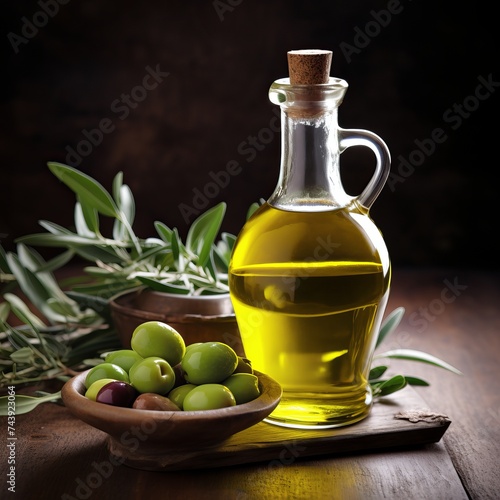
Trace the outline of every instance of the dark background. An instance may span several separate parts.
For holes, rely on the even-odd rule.
[[[46,219],[67,227],[72,226],[74,195],[49,172],[46,161],[68,162],[68,147],[75,149],[105,118],[112,127],[81,161],[73,164],[111,189],[112,177],[120,170],[135,195],[137,208],[136,231],[142,237],[153,236],[155,219],[186,233],[188,225],[180,207],[193,207],[196,188],[202,192],[215,174],[226,169],[228,162],[236,161],[242,170],[206,202],[206,208],[224,200],[229,206],[223,229],[237,234],[250,203],[272,194],[279,171],[280,140],[267,130],[275,116],[267,92],[272,81],[287,75],[286,52],[291,49],[321,48],[334,50],[332,75],[348,80],[350,86],[339,112],[339,124],[346,128],[366,128],[385,139],[393,156],[393,173],[403,176],[386,186],[370,213],[384,235],[395,266],[450,266],[491,268],[496,265],[496,180],[498,136],[496,121],[500,90],[483,90],[480,100],[474,95],[481,80],[500,81],[495,16],[484,3],[431,2],[403,0],[353,2],[346,0],[333,2],[225,0],[196,2],[65,0],[64,6],[53,0],[7,2],[2,8],[2,91],[0,97],[1,143],[0,242],[11,250],[17,237],[39,231],[38,219]],[[342,171],[347,189],[353,194],[361,192],[371,172],[373,157],[358,149],[343,154]],[[141,101],[124,106],[123,96],[142,84],[149,66],[167,74],[154,90],[134,93]],[[433,130],[441,128],[446,139],[432,145]],[[400,165],[411,158],[417,164],[411,173]],[[426,154],[418,153],[417,140],[430,145]],[[257,137],[257,146],[249,153],[249,136]],[[455,105],[467,106],[461,117]],[[26,26],[38,23],[35,34]]]

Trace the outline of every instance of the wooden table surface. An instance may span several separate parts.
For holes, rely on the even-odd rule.
[[[7,479],[6,417],[0,419],[4,439],[2,445],[0,498],[38,499],[151,499],[155,498],[184,499],[420,499],[498,499],[500,494],[500,390],[500,274],[459,270],[395,270],[388,312],[401,305],[406,308],[405,318],[399,328],[383,345],[383,350],[398,348],[420,349],[440,357],[460,369],[462,377],[431,366],[403,361],[391,361],[391,371],[426,378],[432,386],[416,389],[430,409],[448,415],[452,423],[439,443],[388,451],[357,452],[346,455],[301,458],[291,455],[278,466],[268,462],[202,470],[162,472],[140,471],[123,465],[110,467],[104,434],[72,417],[66,408],[51,403],[40,406],[30,414],[16,416],[15,495],[9,495]]]

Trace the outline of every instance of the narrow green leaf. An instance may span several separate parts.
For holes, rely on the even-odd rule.
[[[6,253],[3,247],[0,244],[0,271],[2,271],[5,273],[11,273],[10,269],[7,262]]]
[[[109,301],[105,298],[99,296],[95,296],[72,291],[68,291],[67,294],[70,298],[79,304],[82,309],[91,309],[102,317],[106,319],[109,324],[111,321],[111,316],[109,306]]]
[[[88,261],[94,262],[99,261],[109,264],[114,263],[123,264],[123,259],[112,246],[108,247],[105,246],[99,247],[92,245],[86,245],[84,246],[78,246],[74,248],[75,253],[79,256],[83,258]]]
[[[22,243],[35,246],[65,247],[70,248],[76,248],[83,245],[95,245],[99,241],[95,238],[84,237],[73,233],[60,234],[56,234],[36,233],[38,234],[27,235],[19,238],[15,241]]]
[[[386,366],[381,365],[376,367],[371,368],[369,375],[369,379],[370,381],[379,379],[386,371],[388,367]]]
[[[227,232],[223,232],[221,235],[221,239],[227,246],[227,250],[231,253],[234,247],[237,237],[233,234]]]
[[[10,310],[10,305],[7,303],[9,302],[1,302],[0,305],[0,322],[6,322],[9,316]]]
[[[410,376],[406,376],[407,375],[404,376],[408,384],[414,386],[429,386],[430,384],[426,381],[422,379],[416,377]]]
[[[168,283],[164,283],[150,278],[142,277],[138,277],[139,281],[140,281],[145,285],[154,290],[168,293],[172,293],[186,295],[190,294],[191,290],[185,286],[172,284]]]
[[[120,193],[120,205],[119,205],[121,213],[125,215],[126,219],[129,223],[131,227],[135,219],[136,208],[135,201],[132,191],[128,185],[125,184],[121,186]]]
[[[217,270],[218,273],[227,274],[229,270],[229,262],[228,255],[226,251],[220,249],[220,245],[218,245],[213,247],[211,257],[212,262],[213,260],[213,268]],[[213,277],[217,280],[216,276]]]
[[[163,223],[158,221],[155,221],[154,225],[157,232],[161,239],[161,241],[167,244],[170,250],[171,256],[167,256],[164,262],[163,261],[164,266],[171,267],[166,263],[171,263],[176,269],[180,271],[182,267],[179,260],[181,248],[183,247],[177,228],[171,229]],[[146,241],[151,241],[151,238]]]
[[[171,250],[174,263],[176,267],[179,271],[183,270],[184,265],[181,261],[181,248],[183,247],[180,236],[178,232],[177,228],[174,228],[172,235],[171,244]]]
[[[62,234],[73,235],[74,233],[68,229],[64,227],[49,221],[43,220],[39,220],[39,224],[40,224],[42,228],[46,229],[49,233],[57,235]]]
[[[40,266],[45,263],[39,253],[23,244],[17,244],[17,252],[18,258],[21,264],[28,269],[33,272],[37,272]]]
[[[445,369],[456,374],[461,375],[461,371],[444,361],[428,353],[416,350],[408,349],[396,349],[377,354],[373,359],[389,358],[416,361],[426,363]]]
[[[56,280],[52,274],[42,270],[46,267],[46,263],[42,257],[34,250],[20,243],[17,246],[17,254],[20,262],[26,269],[32,272],[47,291],[48,294],[58,298],[62,301],[67,301]]]
[[[128,227],[131,227],[135,219],[135,202],[132,191],[130,189],[127,185],[122,185],[118,194],[114,194],[120,211],[122,215],[121,217],[128,222]],[[125,240],[127,235],[127,228],[121,220],[116,219],[114,223],[113,232],[113,237],[118,240]]]
[[[95,208],[98,212],[111,217],[119,218],[119,214],[118,209],[112,198],[102,185],[89,176],[72,167],[55,162],[49,162],[48,165],[51,172],[71,189],[75,192],[81,202],[86,204],[90,207]]]
[[[94,238],[99,231],[99,223],[97,211],[95,209],[82,206],[81,202],[76,202],[74,210],[74,217],[75,227],[78,235],[90,238]]]
[[[10,253],[7,256],[8,262],[15,275],[19,285],[23,291],[36,308],[42,312],[49,320],[60,321],[65,319],[54,315],[51,310],[47,307],[46,302],[51,296],[51,294],[36,275],[28,269],[23,267],[16,254]]]
[[[37,328],[42,328],[46,326],[44,322],[30,310],[28,306],[17,296],[10,293],[4,294],[4,298],[10,306],[12,311],[22,322],[30,325]]]
[[[166,243],[171,244],[172,240],[173,232],[174,231],[167,226],[167,225],[162,222],[158,221],[154,221],[154,226],[160,238]]]
[[[69,249],[54,257],[41,266],[40,265],[39,271],[44,272],[49,272],[51,273],[56,270],[59,269],[71,261],[75,254],[73,250]]]
[[[266,201],[262,199],[258,202],[256,202],[252,203],[247,211],[246,218],[246,220],[250,219],[250,218],[264,202]]]
[[[405,313],[405,309],[403,307],[399,307],[390,313],[385,320],[381,326],[377,340],[376,347],[378,347],[387,336],[396,329]]]
[[[121,203],[120,194],[121,188],[123,184],[123,172],[119,171],[115,176],[112,183],[112,193],[117,206],[120,207]]]
[[[377,396],[385,396],[391,394],[400,390],[404,388],[407,384],[405,377],[401,375],[397,375],[384,382],[377,387]]]
[[[99,283],[95,284],[81,285],[73,286],[72,290],[73,292],[91,295],[95,295],[105,299],[109,298],[123,291],[131,289],[136,287],[140,283],[137,281],[124,280],[120,281],[116,281],[112,283]]]
[[[52,297],[47,300],[46,304],[54,313],[59,314],[64,317],[73,317],[77,315],[77,311],[75,311],[68,301],[61,301],[54,297]]]
[[[226,232],[221,234],[221,238],[214,247],[214,254],[216,261],[217,269],[222,273],[228,273],[229,265],[232,253],[236,240],[236,236]]]
[[[17,350],[10,354],[10,357],[14,363],[26,364],[33,361],[34,357],[34,352],[32,348],[28,347],[21,347],[23,348]]]
[[[212,246],[219,231],[225,214],[226,204],[222,202],[207,211],[196,219],[190,227],[186,240],[186,245],[187,249],[197,256],[196,264],[202,267],[206,266],[209,259]]]
[[[40,404],[47,402],[60,400],[61,396],[60,390],[59,392],[41,397],[36,397],[18,394],[14,396],[15,408],[15,415],[21,415],[30,412]],[[2,396],[0,399],[0,416],[8,416],[12,410],[12,406],[8,404],[11,402],[11,397],[7,396]]]

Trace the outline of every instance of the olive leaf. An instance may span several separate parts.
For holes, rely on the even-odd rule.
[[[444,361],[432,355],[422,351],[407,349],[396,349],[374,355],[374,359],[390,358],[422,362],[430,364],[444,369],[459,375],[463,375],[461,371]]]
[[[78,197],[81,203],[93,208],[104,215],[120,218],[119,211],[111,196],[101,184],[89,176],[79,171],[72,167],[55,162],[49,162],[48,166],[52,173],[72,190],[73,190]]]
[[[74,219],[76,231],[78,235],[90,238],[93,238],[95,234],[99,232],[99,222],[96,209],[88,209],[84,208],[80,202],[76,202],[74,210]]]
[[[404,376],[409,385],[418,386],[429,386],[430,384],[426,381],[422,379],[415,377],[406,375]]]
[[[18,296],[11,293],[6,293],[3,297],[10,306],[11,310],[17,317],[19,319],[25,323],[31,325],[35,327],[44,327],[45,325],[42,320],[29,309],[29,308]]]
[[[372,367],[369,373],[369,379],[370,381],[374,381],[380,378],[386,371],[388,367],[387,366],[379,365],[381,366]]]
[[[9,273],[11,272],[7,262],[6,253],[3,247],[0,244],[0,271],[2,271],[5,273]]]
[[[407,381],[405,377],[401,375],[397,375],[387,380],[372,384],[372,388],[373,396],[377,397],[389,395],[402,389],[407,386]]]
[[[123,185],[123,173],[124,172],[121,171],[117,172],[113,179],[112,186],[112,194],[115,201],[118,207],[120,207],[121,203],[121,189]]]
[[[380,328],[379,333],[377,338],[376,347],[380,345],[386,337],[396,329],[404,315],[405,311],[404,307],[399,307],[392,311],[387,317]]]
[[[189,230],[186,239],[186,248],[196,256],[196,264],[202,267],[206,265],[209,259],[215,239],[220,229],[221,224],[225,214],[226,204],[221,202],[204,213],[195,220]]]
[[[22,265],[37,275],[43,285],[50,295],[57,298],[62,302],[69,302],[52,274],[47,271],[46,263],[40,255],[32,249],[22,244],[17,244],[17,254]]]
[[[256,202],[252,203],[247,211],[246,218],[247,220],[256,212],[258,208],[265,203],[265,200],[261,198],[259,201],[260,202]]]
[[[34,357],[34,352],[32,348],[30,347],[23,347],[19,349],[10,354],[10,358],[16,363],[28,363],[33,361]]]
[[[166,293],[172,293],[184,295],[188,295],[191,291],[190,288],[183,285],[178,285],[170,283],[161,282],[161,281],[145,277],[138,277],[139,281],[150,288],[154,290]]]
[[[103,245],[106,244],[112,244],[113,242],[108,240],[96,241],[96,238],[86,237],[68,231],[65,233],[53,234],[39,233],[20,237],[16,239],[16,242],[37,246],[60,247],[65,247],[78,249],[79,246],[93,246],[97,244]]]
[[[374,397],[384,396],[395,392],[402,389],[407,385],[426,386],[430,384],[426,381],[417,377],[409,376],[397,375],[387,380],[379,379],[388,370],[386,365],[379,365],[371,368],[369,375],[369,381]],[[463,374],[459,370],[448,363],[430,354],[421,351],[409,349],[396,349],[376,354],[373,358],[373,361],[389,358],[421,362],[445,369],[459,375]],[[405,311],[403,307],[399,307],[391,312],[383,323],[378,334],[376,346],[380,345],[384,339],[397,328],[403,316]]]
[[[14,274],[20,287],[32,303],[38,309],[51,321],[64,321],[64,318],[57,314],[54,314],[46,304],[48,299],[52,297],[50,291],[46,288],[38,275],[22,265],[18,256],[10,252],[7,256],[8,263]]]
[[[75,255],[75,252],[70,249],[65,251],[54,257],[48,261],[42,263],[38,269],[38,272],[46,272],[51,273],[69,263]]]
[[[24,414],[30,412],[40,404],[51,401],[58,401],[61,397],[61,391],[55,393],[46,395],[41,397],[37,397],[25,395],[14,395],[15,410],[15,414],[18,415]],[[6,416],[11,414],[12,410],[12,396],[2,396],[0,399],[0,416]]]
[[[130,189],[127,185],[121,185],[119,191],[115,193],[116,204],[118,205],[123,218],[128,221],[128,224],[131,229],[135,218],[135,202],[132,191]],[[127,234],[127,228],[120,219],[116,219],[113,228],[113,238],[120,241],[124,240]]]
[[[6,322],[8,318],[10,311],[10,307],[8,303],[9,302],[1,302],[0,305],[0,322]]]
[[[154,226],[158,234],[162,240],[169,245],[171,255],[169,259],[164,261],[164,264],[168,266],[170,264],[176,267],[176,269],[180,270],[185,266],[181,259],[181,249],[183,247],[177,228],[171,229],[163,223],[159,221],[155,221]]]

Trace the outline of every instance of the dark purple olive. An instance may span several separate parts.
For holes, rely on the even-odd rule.
[[[132,407],[133,404],[138,395],[137,390],[129,383],[121,381],[114,381],[106,384],[98,391],[96,398],[96,402],[102,403],[114,406],[125,407]]]

